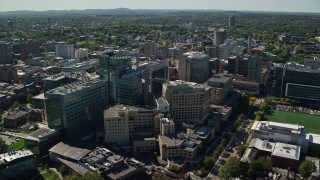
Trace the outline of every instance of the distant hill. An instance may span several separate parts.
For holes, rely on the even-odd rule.
[[[12,11],[0,12],[0,16],[25,16],[23,17],[30,16],[46,16],[69,15],[123,15],[146,14],[155,14],[178,13],[184,13],[188,12],[205,13],[210,13],[215,12],[224,13],[228,15],[234,14],[249,13],[259,13],[278,14],[301,15],[320,15],[320,13],[314,13],[292,12],[283,12],[261,11],[249,11],[227,10],[211,9],[203,10],[181,9],[135,9],[121,8],[117,8],[115,9],[96,9],[74,10],[59,10],[37,11],[30,11],[26,10],[22,11]]]

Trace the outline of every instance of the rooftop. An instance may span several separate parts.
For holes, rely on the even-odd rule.
[[[0,155],[0,165],[12,162],[13,161],[23,158],[28,157],[34,156],[34,154],[29,150],[22,150],[20,151],[11,151],[7,153],[1,154]]]
[[[293,145],[282,143],[277,142],[275,145],[274,149],[272,153],[272,157],[273,156],[281,157],[289,159],[298,160],[300,159],[300,152],[301,146]]]
[[[248,147],[251,148],[255,148],[261,151],[263,151],[272,152],[275,145],[275,143],[270,142],[266,140],[262,140],[258,138],[253,138],[255,139],[252,139]]]
[[[85,78],[85,79],[81,81],[77,81],[73,83],[68,84],[63,86],[58,87],[54,89],[47,91],[47,94],[55,94],[64,95],[68,94],[85,89],[98,84],[102,83],[104,82],[98,79],[91,79],[88,77]]]
[[[78,161],[79,160],[86,156],[87,154],[91,152],[90,148],[87,147],[83,147],[85,146],[81,144],[75,145],[77,144],[69,144],[62,142],[61,142],[57,144],[50,149],[49,148],[49,152],[54,152],[52,153],[58,154],[61,156],[76,160]]]

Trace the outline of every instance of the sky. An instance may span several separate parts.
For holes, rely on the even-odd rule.
[[[120,8],[143,9],[210,9],[233,10],[241,10],[264,11],[300,12],[315,12],[320,13],[320,0],[0,0],[0,11],[29,10],[35,10],[39,11],[46,10],[55,10],[86,9],[105,9]]]

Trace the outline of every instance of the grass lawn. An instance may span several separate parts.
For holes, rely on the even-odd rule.
[[[18,142],[11,145],[9,146],[12,148],[17,151],[18,150],[20,150],[24,148],[25,147],[25,143],[24,139],[19,139],[19,141]]]
[[[264,117],[266,120],[271,121],[283,123],[298,124],[304,126],[306,132],[315,133],[320,134],[320,116],[311,115],[307,114],[303,114],[291,112],[287,112],[283,111],[274,110],[269,113],[266,113],[266,115]]]

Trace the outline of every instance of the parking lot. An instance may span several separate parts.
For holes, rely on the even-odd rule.
[[[15,143],[20,139],[13,137],[2,135],[0,135],[0,137],[4,140],[7,145],[10,145]]]

